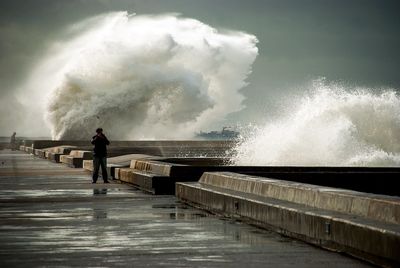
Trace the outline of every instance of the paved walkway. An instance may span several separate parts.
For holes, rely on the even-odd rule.
[[[307,244],[244,224],[220,218],[182,204],[174,196],[153,196],[134,189],[128,185],[116,183],[105,184],[101,182],[94,185],[90,183],[90,175],[82,169],[73,169],[22,153],[3,150],[0,154],[0,267],[28,267],[47,266],[68,267],[72,266],[91,267],[154,267],[158,266],[169,267],[335,267],[367,267],[367,264],[346,256],[316,248]]]

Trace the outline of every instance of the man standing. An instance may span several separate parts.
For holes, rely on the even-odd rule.
[[[16,149],[16,132],[13,132],[13,133],[10,139],[10,146],[12,151],[15,151]]]
[[[92,137],[91,143],[94,145],[93,160],[93,172],[92,183],[96,183],[97,182],[99,170],[99,169],[101,165],[102,172],[102,176],[104,183],[109,183],[108,181],[107,168],[107,159],[106,161],[107,153],[107,148],[106,146],[110,144],[109,140],[107,138],[103,133],[103,129],[102,128],[98,128],[97,130],[96,128],[96,135]]]

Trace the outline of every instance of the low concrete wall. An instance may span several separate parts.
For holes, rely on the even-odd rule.
[[[385,222],[400,224],[400,197],[395,197],[363,193],[341,189],[313,185],[251,176],[228,172],[208,173],[203,174],[199,182],[204,185],[209,185],[226,189],[292,202],[312,207],[328,210],[347,213]]]
[[[62,155],[64,154],[68,154],[73,150],[79,149],[76,146],[64,145],[62,146],[54,147],[57,149],[51,150],[46,150],[45,153],[45,158],[48,159],[49,159],[51,154],[58,154]]]
[[[30,147],[25,147],[25,151],[29,154],[33,154],[34,152],[34,148]]]
[[[35,155],[41,158],[46,158],[46,152],[54,152],[54,153],[58,152],[59,147],[49,147],[51,148],[35,149],[34,150],[34,155]]]
[[[155,156],[140,154],[127,154],[129,155],[124,155],[113,157],[108,157],[107,160],[107,166],[108,176],[112,178],[112,179],[116,179],[115,170],[117,168],[126,168],[130,167],[131,163],[132,160],[139,159],[151,158]],[[83,168],[89,171],[93,171],[93,160],[84,160],[83,163]],[[101,175],[101,168],[99,171]]]
[[[62,154],[68,154],[70,153],[72,149],[76,149],[76,146],[66,145],[61,145],[63,146],[58,146],[54,147],[39,149],[34,149],[34,154],[39,157],[47,159],[50,153],[55,154],[59,153]]]
[[[400,225],[392,223],[397,208],[386,208],[393,211],[383,216],[378,216],[378,220],[365,217],[359,215],[361,207],[355,210],[351,209],[344,213],[342,204],[349,201],[336,201],[334,196],[327,198],[318,198],[318,195],[323,195],[328,190],[322,186],[320,190],[312,186],[295,184],[282,181],[251,178],[247,179],[243,175],[224,173],[204,174],[200,182],[184,182],[176,184],[176,194],[178,198],[199,207],[219,213],[246,220],[258,225],[320,246],[342,251],[377,264],[397,267],[400,263],[400,256],[398,252],[400,245]],[[367,194],[347,191],[346,196],[353,195],[353,200],[362,200],[372,198]],[[390,198],[383,197],[378,201],[378,196],[374,196],[374,202],[386,203]],[[351,206],[358,207],[356,203]],[[371,208],[375,205],[371,203]]]
[[[227,171],[251,175],[255,175],[267,178],[281,179],[298,182],[309,182],[312,184],[342,188],[379,194],[387,194],[400,196],[400,188],[396,186],[400,175],[400,168],[374,168],[352,167],[295,167],[247,166],[231,166],[223,165],[225,158],[200,158],[198,163],[195,158],[186,159],[180,158],[160,158],[144,159],[132,161],[130,168],[172,178],[170,183],[175,183],[175,181],[198,181],[204,172]]]
[[[160,195],[166,194],[170,194],[174,191],[175,183],[171,183],[171,179],[170,177],[139,170],[135,170],[131,168],[115,168],[115,174],[116,178],[123,182],[129,183],[140,189],[153,194]]]
[[[82,168],[83,166],[83,161],[86,160],[92,159],[92,157],[93,153],[91,151],[73,150],[72,150],[69,155],[61,155],[60,157],[60,161],[65,164],[66,164],[70,167],[77,168]]]
[[[61,161],[61,159],[60,159],[62,155],[69,155],[72,150],[75,149],[76,151],[77,147],[73,146],[69,146],[67,147],[59,147],[58,151],[56,152],[46,152],[46,158],[51,161],[53,162],[60,163]]]

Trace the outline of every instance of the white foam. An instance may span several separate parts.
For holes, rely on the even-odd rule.
[[[292,106],[279,120],[269,121],[262,125],[254,128],[243,136],[236,148],[232,163],[239,165],[302,165],[345,166],[400,166],[400,96],[393,90],[384,90],[374,94],[371,89],[363,88],[351,89],[339,84],[327,83],[320,79],[314,82],[309,94],[299,99],[292,100]]]
[[[37,66],[28,87],[34,88],[35,95],[47,96],[45,115],[54,139],[87,139],[96,127],[102,126],[110,137],[114,139],[191,138],[196,132],[219,124],[229,113],[241,110],[243,97],[238,91],[246,85],[245,80],[258,53],[256,46],[257,40],[255,36],[240,32],[231,31],[221,32],[197,20],[185,18],[173,14],[132,16],[124,12],[116,12],[89,19],[79,23],[67,30],[66,40],[58,42],[48,53],[41,64]]]

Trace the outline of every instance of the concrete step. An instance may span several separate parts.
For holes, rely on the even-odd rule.
[[[380,221],[391,223],[400,224],[400,197],[371,194],[342,189],[333,188],[301,183],[251,176],[228,172],[207,172],[202,175],[199,182],[204,185],[209,185],[221,188],[282,200],[322,209],[352,214]]]
[[[61,162],[69,166],[69,167],[78,168],[82,168],[83,166],[83,160],[87,160],[92,159],[92,157],[93,153],[90,151],[76,150],[72,150],[69,155],[61,155],[60,158],[60,162]]]
[[[33,154],[34,152],[34,148],[30,147],[25,147],[25,152],[27,152],[29,154]]]
[[[150,158],[154,157],[154,156],[142,154],[127,154],[129,155],[124,155],[113,157],[111,157],[107,158],[107,169],[109,177],[115,179],[115,168],[128,168],[130,165],[132,160],[139,159],[143,159]],[[83,160],[83,168],[87,170],[92,172],[93,170],[93,160]],[[99,171],[101,175],[101,168]]]
[[[49,150],[45,152],[45,158],[48,159],[49,159],[50,155],[51,154],[53,153],[62,155],[63,154],[69,154],[72,150],[76,150],[77,148],[76,146],[66,145],[62,146],[58,146],[57,149],[58,150]]]
[[[203,180],[203,183],[197,182],[177,182],[176,187],[176,196],[186,202],[204,209],[248,221],[259,226],[324,247],[344,252],[380,265],[385,265],[397,267],[400,263],[400,255],[398,254],[400,246],[400,225],[379,221],[348,213],[339,212],[339,210],[330,210],[288,201],[291,195],[290,191],[286,191],[287,198],[282,198],[284,191],[280,195],[281,200],[253,193],[250,184],[236,182],[235,186],[224,187],[228,180],[223,183],[217,183],[220,187],[209,184],[210,180]],[[324,198],[318,201],[324,203]]]
[[[137,170],[129,168],[116,168],[117,176],[120,181],[124,182],[129,183],[140,189],[157,195],[160,194],[169,194],[174,191],[174,184],[171,184],[171,178],[163,176],[149,172]]]
[[[60,146],[57,152],[46,152],[46,158],[50,160],[51,161],[58,163],[61,163],[61,156],[64,155],[68,156],[71,152],[73,150],[79,150],[88,151],[89,148],[73,146]]]
[[[60,153],[69,154],[72,149],[75,148],[76,148],[76,146],[64,145],[60,146],[52,147],[40,149],[34,149],[34,155],[35,155],[41,158],[48,158],[49,153]]]
[[[172,167],[177,165],[178,166],[184,166],[180,164],[175,164],[167,163],[159,161],[155,161],[158,159],[154,158],[150,160],[146,159],[136,159],[131,161],[130,168],[135,169],[141,171],[145,171],[156,174],[164,176],[170,176]]]
[[[205,172],[226,171],[261,177],[278,179],[323,186],[347,189],[364,192],[389,195],[400,196],[400,190],[397,186],[400,173],[400,168],[375,168],[353,167],[306,167],[284,166],[234,166],[226,165],[226,158],[220,158],[185,158],[156,158],[148,160],[135,161],[131,163],[131,167],[136,169],[150,172],[165,176],[170,176],[178,179],[175,181],[197,181],[201,176]]]

